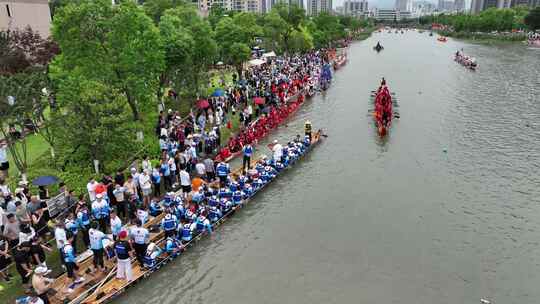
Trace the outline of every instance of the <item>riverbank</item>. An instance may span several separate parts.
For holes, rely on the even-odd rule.
[[[440,35],[468,41],[478,43],[492,43],[501,42],[512,43],[521,42],[527,40],[527,33],[507,33],[509,34],[502,33],[493,33],[471,32],[464,32],[444,31],[440,30],[436,32]]]
[[[358,41],[360,41],[365,40],[371,36],[373,32],[378,28],[374,27],[369,27],[371,28],[367,28],[360,32],[354,33],[353,36],[353,40]]]

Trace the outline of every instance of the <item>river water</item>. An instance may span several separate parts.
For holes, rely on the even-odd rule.
[[[540,303],[540,50],[530,50],[521,45],[473,45],[452,40],[442,44],[426,33],[409,32],[404,35],[377,33],[365,41],[353,44],[349,50],[349,63],[336,74],[334,83],[327,92],[308,101],[286,127],[281,127],[272,137],[286,140],[302,130],[303,122],[309,118],[316,128],[323,127],[330,136],[299,164],[278,179],[212,235],[204,239],[178,259],[130,290],[116,303],[307,303],[402,303],[410,304],[479,303],[482,297],[496,303]],[[394,123],[388,137],[380,141],[368,112],[371,107],[368,97],[383,75],[398,97],[401,119]],[[478,59],[480,67],[475,73],[452,61],[452,53],[461,48]],[[379,40],[386,49],[378,54],[371,49]]]

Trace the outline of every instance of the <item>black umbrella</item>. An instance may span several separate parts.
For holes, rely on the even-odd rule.
[[[53,176],[41,176],[36,178],[32,181],[32,183],[33,185],[38,186],[47,186],[52,185],[58,183],[59,179],[57,177]]]

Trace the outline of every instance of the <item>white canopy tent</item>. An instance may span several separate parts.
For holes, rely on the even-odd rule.
[[[265,53],[261,56],[264,58],[267,58],[276,57],[276,53],[274,51],[270,51],[272,52]]]
[[[249,65],[254,66],[258,66],[263,64],[267,62],[266,61],[261,59],[254,59],[249,61]]]

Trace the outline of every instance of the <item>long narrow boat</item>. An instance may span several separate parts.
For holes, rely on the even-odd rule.
[[[395,97],[395,93],[390,92],[387,87],[381,87],[376,91],[372,91],[371,95],[371,99],[373,103],[373,110],[372,114],[376,125],[379,136],[383,137],[387,134],[392,122],[393,118],[400,118],[399,113],[395,110],[398,106],[397,104],[397,100]]]
[[[296,94],[287,98],[286,103],[290,103],[292,99],[295,102],[297,102],[301,95],[303,99],[303,100],[293,111],[289,113],[287,119],[291,117],[300,107],[300,106],[304,104],[306,98],[303,96],[308,96],[310,95],[304,95],[304,94],[309,94],[309,91],[305,93],[306,91],[307,90],[303,89]],[[238,157],[242,155],[242,150],[241,150],[234,152],[228,157],[224,159],[224,162],[229,162]],[[265,133],[263,137],[257,139],[257,141],[263,139],[269,135],[275,128],[274,128]],[[253,128],[257,122],[258,118],[250,124],[248,128]],[[216,157],[215,161],[220,161],[220,159]],[[310,97],[314,95],[314,93],[312,93]],[[256,145],[255,141],[252,145]]]
[[[470,70],[475,71],[478,67],[478,65],[475,58],[461,54],[455,54],[454,57],[454,61],[469,69]]]
[[[133,280],[129,282],[123,280],[119,280],[111,276],[105,279],[90,293],[83,299],[80,298],[75,301],[71,301],[70,304],[99,304],[108,302],[124,292],[130,287],[158,270],[164,266],[170,261],[181,255],[169,256],[164,254],[159,257],[159,261],[152,268],[144,269],[136,265],[136,261],[132,261],[133,276]],[[266,188],[266,186],[278,176],[282,174],[311,151],[315,146],[319,144],[324,136],[320,130],[314,134],[312,142],[298,158],[282,170],[277,172],[275,176],[262,186],[255,191],[240,204],[234,207],[222,216],[219,220],[212,224],[213,230],[222,224],[229,218],[239,209],[247,205],[251,200],[255,194]],[[192,240],[184,245],[184,250],[188,249],[189,247],[208,234],[206,230],[193,236]],[[164,239],[163,233],[159,233],[159,237],[152,240],[154,243],[163,245]],[[241,175],[241,167],[232,173],[233,178],[236,179]],[[262,159],[252,162],[255,164]]]

